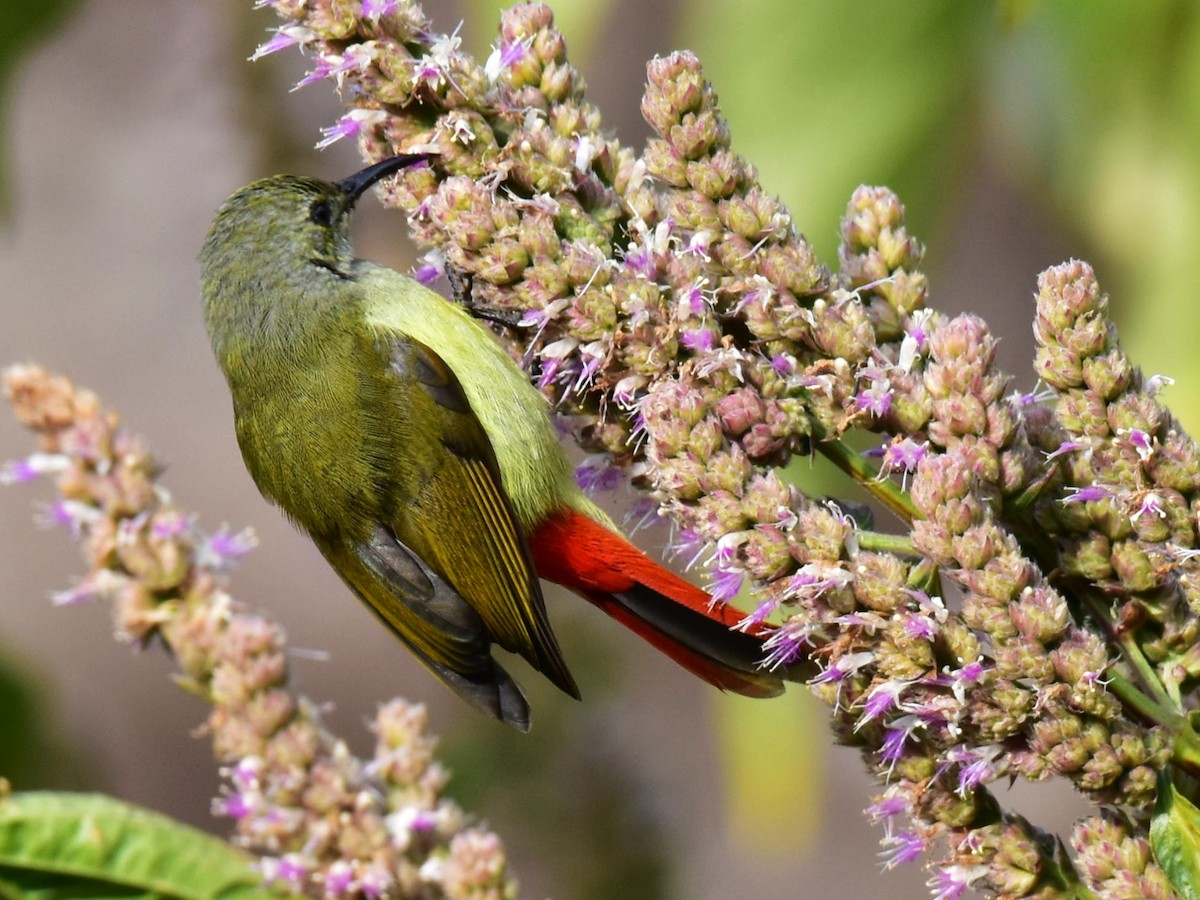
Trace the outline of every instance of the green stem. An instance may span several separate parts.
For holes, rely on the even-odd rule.
[[[1182,723],[1176,735],[1172,750],[1172,760],[1182,768],[1194,776],[1200,777],[1200,737],[1186,717],[1181,716]]]
[[[914,548],[910,535],[897,535],[871,531],[855,531],[855,538],[860,549],[874,551],[891,553],[905,556],[918,557],[922,555]]]
[[[1177,706],[1138,644],[1132,631],[1116,627],[1105,601],[1086,586],[1079,585],[1075,593],[1086,607],[1089,613],[1104,630],[1110,642],[1115,643],[1120,649],[1125,662],[1133,671],[1141,691],[1149,694],[1155,703],[1169,709],[1176,710]]]
[[[1117,672],[1109,672],[1106,678],[1108,690],[1126,707],[1134,712],[1140,717],[1151,722],[1174,730],[1180,728],[1185,722],[1178,710],[1167,704],[1162,703],[1148,696],[1133,682]]]
[[[1190,774],[1200,776],[1200,738],[1187,717],[1171,704],[1158,702],[1149,697],[1130,681],[1117,673],[1110,673],[1107,688],[1125,707],[1144,719],[1165,728],[1173,734],[1172,761]]]
[[[906,525],[921,517],[908,494],[893,482],[885,478],[856,451],[840,439],[827,439],[825,430],[817,421],[811,421],[813,445],[815,449],[853,479],[902,520]]]

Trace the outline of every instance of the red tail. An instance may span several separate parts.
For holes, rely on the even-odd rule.
[[[783,691],[783,677],[758,667],[765,653],[762,648],[763,627],[755,624],[745,632],[731,630],[746,614],[728,605],[714,603],[709,595],[662,566],[619,535],[581,513],[565,509],[542,523],[529,538],[538,575],[578,593],[699,677],[720,688],[755,697],[775,696]]]

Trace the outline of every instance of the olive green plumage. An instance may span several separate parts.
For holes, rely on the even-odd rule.
[[[530,713],[519,688],[489,654],[490,640],[522,656],[572,696],[579,696],[548,623],[525,535],[554,509],[568,507],[609,522],[579,490],[549,421],[544,400],[486,331],[460,308],[399,273],[353,258],[348,233],[349,214],[357,197],[376,180],[416,160],[383,163],[337,184],[284,175],[255,182],[232,195],[219,211],[201,252],[204,313],[214,351],[232,392],[237,437],[246,465],[263,494],[306,531],[352,590],[446,683],[481,709],[526,729]]]

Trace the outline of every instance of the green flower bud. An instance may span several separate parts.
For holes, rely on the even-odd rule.
[[[979,792],[973,790],[965,793],[935,788],[932,784],[920,797],[920,811],[923,817],[939,822],[951,828],[967,828],[974,822],[979,812]]]
[[[1056,679],[1055,668],[1044,646],[1035,640],[1020,635],[995,649],[996,669],[997,675],[1004,679],[1038,687],[1049,684]]]
[[[1160,486],[1176,490],[1186,494],[1200,490],[1200,456],[1197,452],[1195,443],[1185,434],[1175,429],[1171,429],[1144,466],[1148,475]]]
[[[685,501],[696,501],[704,493],[701,485],[705,473],[703,463],[685,454],[675,456],[655,459],[654,486],[657,490],[668,492]],[[717,532],[715,537],[720,537],[724,532]]]
[[[1110,433],[1106,404],[1103,398],[1091,392],[1071,389],[1060,394],[1056,411],[1056,417],[1063,427],[1071,433],[1099,437],[1107,437]]]
[[[1104,354],[1085,359],[1082,366],[1083,381],[1089,389],[1105,400],[1110,400],[1128,389],[1132,380],[1134,369],[1127,357],[1115,348]]]
[[[685,168],[688,184],[701,194],[714,200],[729,196],[743,181],[745,176],[743,163],[737,155],[729,151],[718,151],[712,155],[687,162]]]
[[[963,602],[962,619],[968,626],[991,636],[993,642],[1003,642],[1015,637],[1017,633],[1008,615],[1006,605],[990,597],[975,593],[969,593]]]
[[[1079,387],[1084,383],[1082,363],[1078,355],[1057,343],[1048,343],[1036,347],[1034,363],[1034,370],[1038,377],[1048,384],[1052,389],[1063,390]]]
[[[768,525],[760,525],[746,533],[748,538],[742,549],[745,569],[753,578],[765,580],[777,577],[790,569],[793,564],[788,538],[778,528]]]
[[[667,185],[676,188],[684,188],[688,187],[686,161],[666,140],[653,138],[647,144],[643,157],[647,173]]]
[[[858,604],[880,613],[890,614],[907,602],[908,596],[905,590],[908,567],[899,557],[892,554],[861,552],[852,561],[854,577],[851,587]]]
[[[835,516],[825,507],[813,505],[800,511],[794,533],[798,538],[792,552],[801,564],[818,561],[835,562],[841,558],[850,529],[849,525],[842,519]]]
[[[1071,327],[1080,316],[1105,305],[1093,272],[1089,264],[1076,260],[1046,269],[1038,278],[1037,311],[1037,332],[1039,341],[1059,334]]]
[[[1135,593],[1151,590],[1159,585],[1159,577],[1154,562],[1142,546],[1136,540],[1122,540],[1114,543],[1110,560],[1115,573],[1125,588]]]
[[[885,638],[877,643],[875,649],[878,667],[889,679],[900,680],[913,680],[927,672],[933,661],[932,647],[926,643],[921,648],[909,641],[909,646],[901,647],[893,639]]]
[[[761,250],[759,266],[761,274],[782,291],[787,291],[797,297],[811,297],[826,293],[830,287],[830,273],[819,261],[810,245],[800,239],[785,243],[770,245]]]

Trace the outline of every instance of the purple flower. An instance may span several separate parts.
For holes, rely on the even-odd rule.
[[[763,643],[763,649],[768,652],[761,665],[772,670],[781,667],[787,667],[801,658],[806,648],[812,646],[810,636],[814,625],[797,620],[792,620],[773,630]]]
[[[341,56],[335,55],[319,56],[312,71],[299,81],[291,90],[296,90],[311,83],[332,77],[336,78],[339,91],[343,85],[345,73],[365,70],[375,58],[377,45],[372,41],[350,45]]]
[[[97,507],[75,500],[60,500],[46,506],[36,520],[44,527],[65,527],[69,529],[73,537],[78,538],[83,534],[84,529],[92,526],[102,518],[103,514]]]
[[[707,230],[701,230],[692,234],[688,241],[687,245],[683,252],[684,255],[695,256],[701,258],[707,262],[710,258],[708,251],[716,236],[711,232]]]
[[[395,882],[389,872],[380,865],[368,865],[360,874],[358,886],[365,897],[372,898],[380,898],[385,896],[393,889]]]
[[[309,84],[331,77],[335,72],[342,61],[339,57],[323,57],[318,57],[312,70],[296,83],[292,90],[297,90]]]
[[[718,565],[714,567],[713,575],[708,592],[714,603],[721,604],[729,602],[741,591],[746,576],[742,571],[726,568]]]
[[[1027,393],[1014,392],[1009,399],[1015,405],[1022,408],[1032,406],[1053,399],[1056,395],[1053,390],[1045,389],[1039,390],[1035,388],[1034,391]]]
[[[302,890],[306,885],[309,872],[309,867],[302,856],[296,853],[290,853],[280,857],[263,857],[258,864],[264,881],[268,883],[278,883],[296,890]]]
[[[1144,389],[1149,395],[1153,396],[1160,392],[1164,387],[1175,384],[1175,380],[1169,376],[1161,374],[1156,374],[1147,378],[1144,383]]]
[[[884,822],[886,828],[890,829],[892,820],[901,815],[907,813],[911,810],[911,802],[907,795],[895,786],[888,788],[886,793],[865,810],[868,819],[874,823]]]
[[[886,848],[879,853],[883,858],[883,868],[889,870],[905,863],[911,862],[920,858],[926,849],[926,842],[916,831],[907,830],[885,836],[880,843]]]
[[[387,114],[383,110],[355,108],[351,110],[340,118],[334,125],[321,129],[322,139],[315,145],[315,149],[323,149],[344,138],[350,138],[357,137],[366,127],[380,123],[386,119]]]
[[[1132,429],[1127,432],[1126,437],[1129,442],[1134,448],[1136,453],[1142,461],[1146,461],[1152,455],[1154,440],[1147,432],[1141,429]]]
[[[613,397],[619,405],[625,408],[630,408],[636,401],[638,391],[645,387],[647,380],[644,375],[630,375],[621,379],[615,386],[613,392]]]
[[[939,775],[951,765],[958,764],[958,791],[964,795],[980,785],[992,781],[1001,774],[1006,767],[1003,763],[997,764],[1003,753],[1003,749],[1000,745],[968,746],[960,745],[951,749],[947,754],[945,765],[939,771]]]
[[[916,310],[906,324],[906,335],[902,340],[897,359],[897,367],[902,371],[907,373],[912,371],[917,359],[926,352],[929,337],[925,324],[930,316],[930,311],[924,310]]]
[[[537,384],[540,389],[544,389],[554,382],[567,379],[568,373],[573,373],[573,369],[565,365],[567,358],[578,348],[578,341],[570,336],[552,342],[541,349],[539,355],[542,362],[541,372]]]
[[[876,418],[885,417],[890,410],[892,395],[892,389],[890,381],[879,370],[873,369],[866,374],[870,381],[869,387],[855,395],[854,399],[856,408],[860,411],[866,411]]]
[[[903,626],[904,630],[907,635],[917,640],[932,641],[938,632],[938,625],[930,617],[922,615],[909,615],[904,617]]]
[[[795,372],[796,366],[796,360],[788,354],[781,353],[773,356],[771,360],[771,365],[774,371],[779,375],[783,377],[791,376]]]
[[[914,340],[919,349],[924,349],[928,343],[929,335],[926,324],[932,315],[932,310],[922,309],[913,312],[905,326],[906,335]]]
[[[576,468],[574,475],[576,482],[581,489],[589,494],[613,490],[623,482],[623,471],[612,464],[611,455],[602,453],[589,455],[580,466]]]
[[[768,599],[762,603],[751,613],[747,615],[734,626],[734,630],[745,631],[759,625],[768,618],[778,605],[778,601],[773,599]]]
[[[310,43],[316,39],[316,34],[309,28],[293,23],[279,27],[273,37],[258,47],[248,60],[252,61],[297,45],[303,46]]]
[[[925,728],[927,724],[924,719],[916,715],[906,715],[890,722],[886,730],[882,748],[880,752],[882,760],[889,764],[889,771],[903,757],[905,745],[917,729]]]
[[[866,665],[870,664],[875,658],[875,654],[868,652],[844,654],[812,680],[816,684],[834,682],[840,682]]]
[[[893,766],[903,755],[904,746],[909,736],[908,731],[901,729],[888,729],[885,734],[883,745],[881,749],[881,757]]]
[[[156,514],[153,518],[151,524],[151,533],[154,537],[165,540],[181,537],[187,534],[192,527],[194,517],[185,515],[177,511],[166,509]]]
[[[252,528],[246,528],[232,534],[227,526],[223,526],[205,540],[197,550],[197,563],[220,571],[230,568],[257,546],[257,538]]]
[[[708,545],[704,538],[697,532],[691,529],[685,528],[680,530],[677,536],[669,545],[668,552],[672,557],[681,556],[686,560],[684,564],[685,570],[689,569],[696,563],[706,550]]]
[[[1083,449],[1087,446],[1083,442],[1074,440],[1065,440],[1060,444],[1058,448],[1046,455],[1047,461],[1052,460],[1062,455]]]
[[[416,67],[413,74],[414,80],[426,81],[435,89],[439,88],[443,82],[449,83],[462,93],[449,74],[453,63],[453,57],[461,44],[459,33],[462,22],[450,35],[437,35],[430,44],[429,52],[417,60]]]
[[[67,470],[71,464],[67,456],[58,454],[34,453],[24,459],[7,462],[0,470],[0,485],[5,485],[29,481],[43,474],[59,473]]]
[[[497,81],[501,74],[511,68],[526,57],[532,39],[531,35],[523,40],[506,43],[502,43],[494,48],[485,63],[484,70],[486,76],[491,83]]]
[[[355,886],[354,870],[349,862],[340,859],[334,861],[325,873],[322,879],[326,894],[333,897],[349,894]]]
[[[934,891],[934,900],[958,900],[975,881],[987,874],[988,868],[984,866],[967,867],[959,865],[951,865],[941,870],[931,879],[927,883]]]
[[[704,314],[709,305],[703,289],[708,279],[701,278],[684,292],[680,300],[682,315],[698,317]]]
[[[111,598],[127,583],[127,578],[110,569],[99,569],[73,587],[64,591],[51,592],[51,602],[57,606],[71,606]]]
[[[863,712],[855,726],[856,731],[864,725],[899,706],[899,699],[902,692],[913,684],[912,681],[892,679],[881,683],[872,688],[863,705]]]
[[[659,505],[649,497],[639,495],[632,504],[629,510],[623,518],[623,524],[628,534],[632,535],[656,523],[659,516]]]
[[[424,286],[428,286],[432,284],[442,275],[443,269],[439,263],[429,258],[429,254],[427,254],[423,262],[413,270],[413,276],[416,281]]]
[[[705,352],[711,350],[715,344],[715,336],[712,330],[707,328],[685,330],[681,336],[681,342],[685,348],[694,353]]]
[[[814,600],[827,591],[842,589],[851,582],[851,574],[837,564],[822,562],[814,562],[803,565],[789,580],[784,594],[789,597]]]
[[[603,364],[608,351],[602,342],[597,341],[583,345],[580,349],[580,355],[582,362],[577,376],[571,386],[571,390],[577,392],[581,390],[590,383]]]
[[[212,815],[227,817],[237,820],[243,819],[261,808],[263,803],[262,795],[258,791],[228,792],[212,802]]]
[[[261,758],[256,756],[247,756],[242,759],[233,767],[224,769],[221,773],[228,777],[240,791],[259,787],[259,778],[265,764]]]
[[[928,454],[928,442],[919,443],[907,437],[893,439],[892,443],[883,451],[883,472],[888,473],[895,471],[900,471],[906,474],[913,472],[921,460]]]
[[[363,0],[362,5],[362,14],[365,18],[376,21],[380,18],[393,12],[398,4],[398,0]]]
[[[1145,491],[1137,495],[1136,510],[1131,514],[1131,519],[1135,520],[1142,516],[1162,518],[1166,518],[1166,513],[1162,505],[1162,499],[1155,491]]]
[[[637,247],[629,249],[624,258],[624,265],[632,271],[650,280],[654,280],[657,275],[658,267],[653,253],[648,247]]]
[[[1065,505],[1075,503],[1096,502],[1111,498],[1113,494],[1112,490],[1099,484],[1085,487],[1067,487],[1066,489],[1069,495],[1060,501]]]

